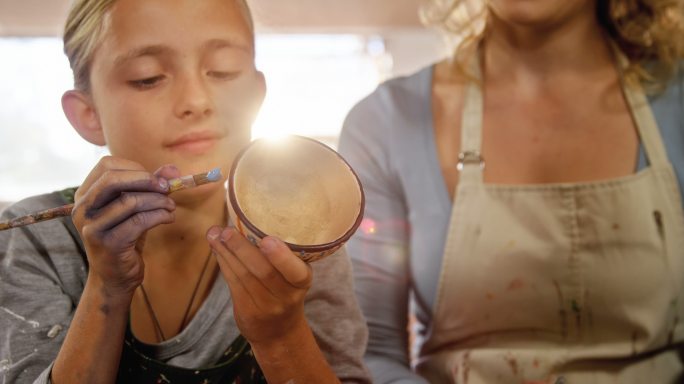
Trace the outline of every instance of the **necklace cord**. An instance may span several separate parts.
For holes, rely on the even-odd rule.
[[[189,302],[186,308],[180,325],[177,334],[181,332],[183,328],[187,325],[188,319],[192,305],[193,304],[200,285],[207,269],[212,251],[210,250],[206,257],[200,274],[195,285]],[[151,315],[158,341],[162,342],[167,340],[160,325],[159,321],[153,308],[143,284],[140,285],[144,301],[150,315]]]

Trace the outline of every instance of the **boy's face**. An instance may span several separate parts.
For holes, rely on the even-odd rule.
[[[226,174],[236,152],[250,140],[250,126],[263,98],[265,88],[262,74],[255,70],[253,56],[253,34],[242,10],[235,0],[118,0],[111,10],[103,42],[96,50],[91,69],[91,95],[104,137],[112,155],[137,161],[151,171],[163,164],[175,163],[184,174],[197,173],[220,166]]]

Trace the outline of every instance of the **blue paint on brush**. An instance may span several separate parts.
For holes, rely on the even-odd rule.
[[[213,168],[207,175],[207,179],[212,182],[219,181],[221,178],[222,177],[220,168]]]

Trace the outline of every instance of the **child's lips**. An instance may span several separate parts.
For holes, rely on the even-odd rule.
[[[165,146],[172,150],[200,154],[198,153],[203,153],[213,148],[220,137],[218,134],[210,132],[198,132],[184,135],[172,141]]]
[[[212,148],[217,140],[213,139],[208,139],[206,140],[199,140],[187,141],[170,146],[171,149],[174,150],[193,153],[203,153]]]

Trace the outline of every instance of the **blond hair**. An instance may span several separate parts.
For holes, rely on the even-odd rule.
[[[74,77],[74,87],[79,90],[90,92],[90,71],[95,50],[101,42],[106,29],[108,13],[116,0],[75,0],[72,5],[66,21],[63,37],[64,51],[69,61]],[[251,12],[246,0],[235,0],[239,5],[254,39],[254,25]]]
[[[598,21],[606,33],[631,62],[626,72],[630,79],[640,82],[650,90],[662,90],[669,80],[679,69],[680,62],[684,57],[684,0],[597,0],[596,15]],[[447,33],[453,45],[455,64],[461,54],[476,45],[485,35],[489,11],[485,0],[431,0],[430,4],[422,10],[421,15],[424,23],[437,26]]]

